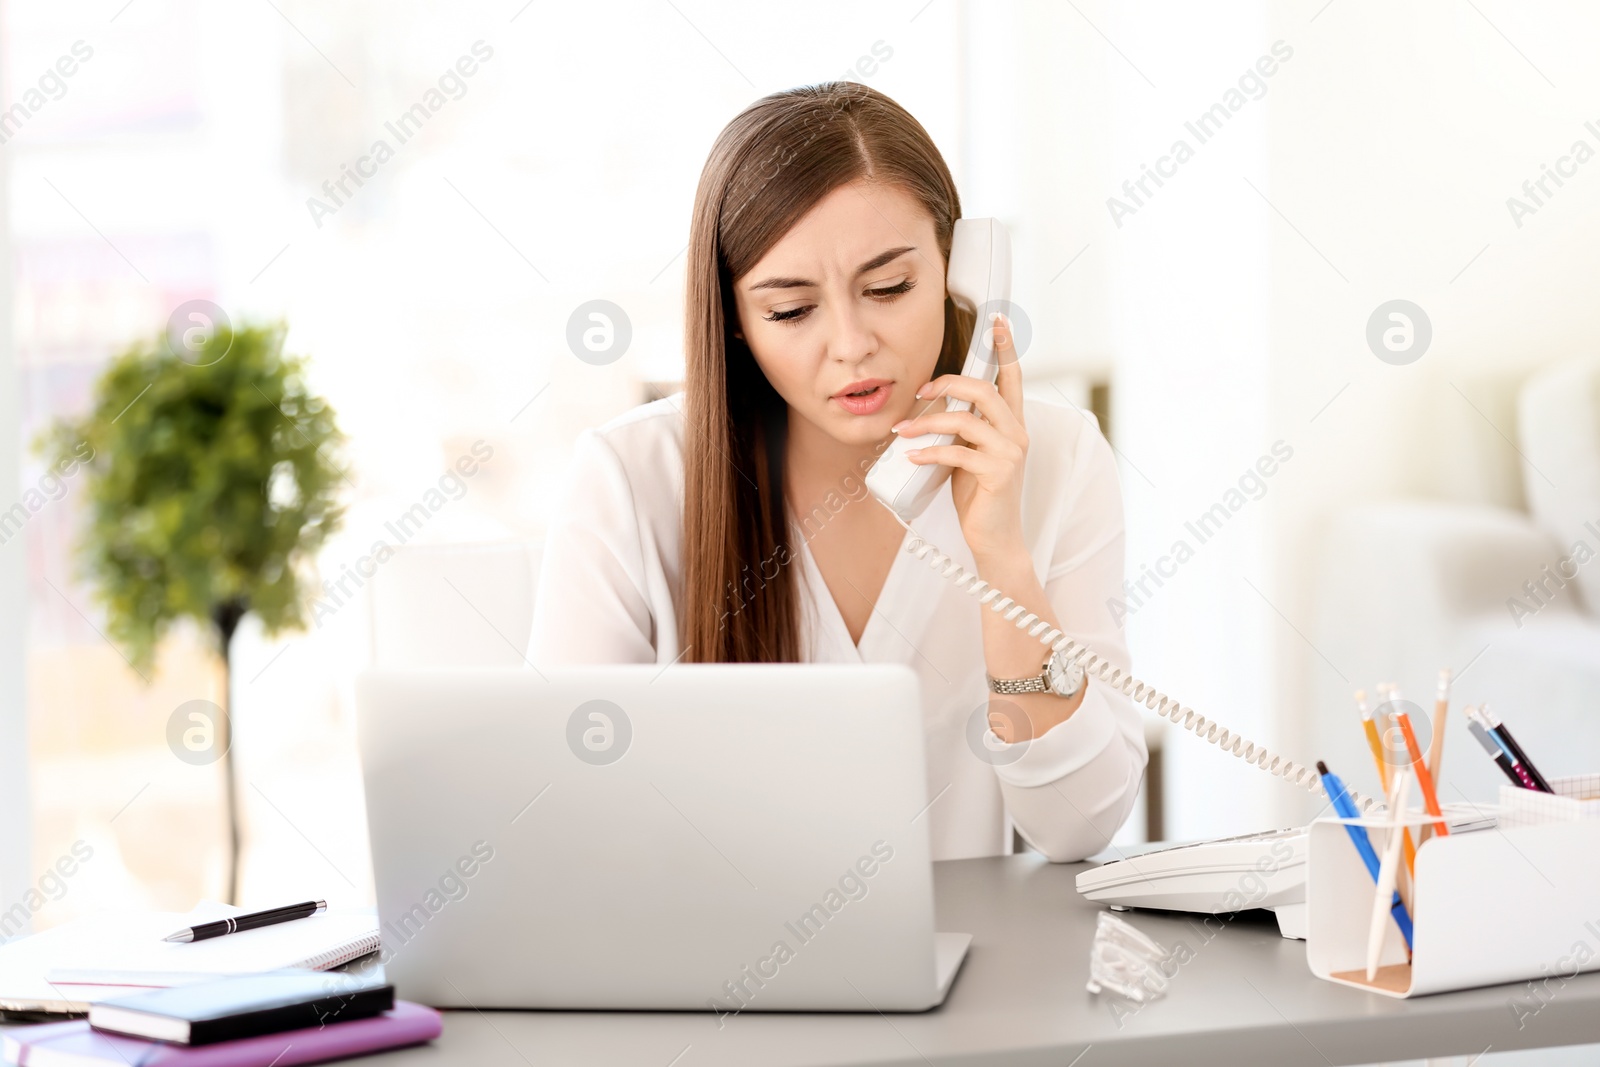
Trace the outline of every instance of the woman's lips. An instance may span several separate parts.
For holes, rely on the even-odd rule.
[[[836,401],[847,411],[855,415],[871,415],[882,409],[887,402],[893,386],[893,382],[881,382],[865,387],[865,391],[859,391],[855,394],[841,392],[831,398]]]

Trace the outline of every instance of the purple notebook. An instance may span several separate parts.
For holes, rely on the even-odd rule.
[[[4,1033],[4,1060],[20,1067],[48,1067],[65,1064],[83,1065],[104,1063],[116,1067],[291,1067],[428,1041],[441,1033],[440,1015],[435,1009],[399,1000],[393,1010],[374,1017],[197,1047],[185,1047],[95,1032],[83,1020],[23,1027]]]

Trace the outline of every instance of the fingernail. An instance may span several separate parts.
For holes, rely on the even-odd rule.
[[[909,450],[904,455],[909,459],[916,458],[923,452],[921,448]]]
[[[899,434],[904,426],[908,424],[910,420],[902,420],[890,427],[892,433]]]

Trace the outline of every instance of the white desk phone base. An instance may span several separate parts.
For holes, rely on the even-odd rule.
[[[1085,870],[1076,877],[1077,890],[1087,899],[1107,904],[1117,911],[1138,908],[1216,915],[1256,909],[1273,911],[1284,938],[1306,939],[1306,888],[1309,827],[1297,827],[1189,844],[1155,846]],[[1446,804],[1443,809],[1453,834],[1493,828],[1497,822],[1492,810],[1469,804]]]

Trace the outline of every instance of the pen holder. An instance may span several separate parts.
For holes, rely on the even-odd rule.
[[[1509,828],[1555,822],[1567,822],[1588,819],[1600,819],[1600,773],[1551,779],[1549,784],[1555,793],[1546,793],[1510,785],[1501,785],[1499,826]]]
[[[1376,979],[1366,978],[1368,939],[1375,894],[1374,882],[1348,836],[1346,824],[1382,829],[1386,820],[1324,818],[1311,824],[1308,841],[1307,910],[1307,959],[1312,973],[1321,978],[1398,998],[1600,969],[1600,912],[1594,888],[1600,884],[1600,820],[1564,821],[1430,837],[1416,849],[1412,910],[1413,952],[1408,963],[1403,940],[1393,920],[1387,923]],[[1430,823],[1428,817],[1412,815],[1398,821],[1413,827]],[[1375,848],[1381,848],[1382,833],[1373,835]]]

